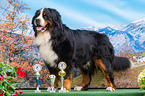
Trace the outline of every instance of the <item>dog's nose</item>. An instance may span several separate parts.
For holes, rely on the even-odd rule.
[[[38,19],[36,19],[36,25],[39,26],[40,26],[40,20]]]

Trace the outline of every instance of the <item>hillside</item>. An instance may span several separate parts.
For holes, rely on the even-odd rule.
[[[113,72],[114,74],[114,79],[116,87],[117,88],[139,88],[138,84],[139,84],[137,81],[139,73],[144,69],[145,69],[145,66],[139,66],[141,67],[136,67],[132,69],[129,69],[125,71]],[[103,74],[99,71],[97,71],[95,75],[94,75],[90,85],[90,88],[106,88],[107,86],[107,82]],[[72,88],[76,85],[80,85],[82,81],[82,77],[80,74],[78,77],[74,78],[72,86]]]

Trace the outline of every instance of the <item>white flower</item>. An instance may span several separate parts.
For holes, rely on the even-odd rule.
[[[145,68],[138,76],[138,82],[144,80],[145,76]]]

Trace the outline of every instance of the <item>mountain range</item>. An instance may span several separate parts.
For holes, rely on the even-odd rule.
[[[85,29],[93,31],[97,31],[97,32],[106,34],[109,38],[111,43],[113,44],[115,51],[115,53],[119,53],[119,50],[123,50],[126,51],[130,49],[132,53],[133,52],[145,52],[145,18],[129,23],[128,25],[107,25],[103,27],[99,27],[91,26],[83,29]]]

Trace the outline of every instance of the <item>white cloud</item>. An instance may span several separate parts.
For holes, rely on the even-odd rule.
[[[143,13],[138,12],[129,8],[126,7],[129,5],[125,5],[125,0],[124,2],[119,0],[118,0],[115,2],[108,0],[101,0],[95,1],[97,0],[93,0],[90,2],[89,0],[85,0],[86,2],[96,6],[102,7],[101,8],[106,10],[110,12],[111,13],[115,14],[131,21],[132,19],[133,21],[136,17],[138,19],[144,16],[145,16],[145,14]],[[122,9],[120,6],[122,5]],[[123,7],[124,5],[125,7],[124,9]]]
[[[79,21],[83,23],[85,23],[89,25],[94,25],[98,26],[101,24],[97,22],[91,18],[88,17],[84,15],[79,12],[75,11],[77,10],[72,10],[64,8],[63,7],[61,11],[62,13],[63,14],[67,16],[73,20],[74,18],[74,20]]]
[[[42,0],[41,4],[42,2],[44,6],[48,6],[48,4],[50,8],[54,8],[58,10],[60,14],[64,15],[73,20],[71,21],[75,21],[74,20],[78,22],[78,21],[82,23],[84,23],[88,25],[100,26],[101,24],[97,22],[91,18],[88,17],[83,14],[82,14],[76,10],[72,9],[70,6],[70,8],[63,6],[65,5],[57,4],[55,1],[55,3],[51,1],[43,0]]]

